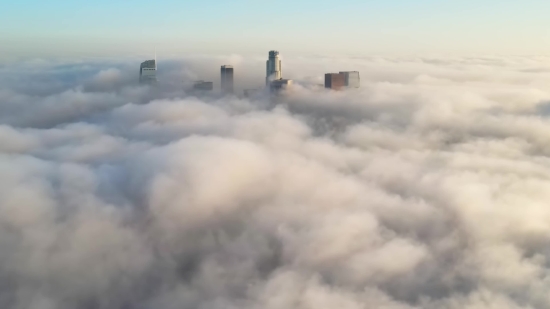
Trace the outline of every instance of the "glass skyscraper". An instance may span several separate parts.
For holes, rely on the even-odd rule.
[[[221,68],[221,90],[224,92],[233,93],[234,89],[234,70],[233,66],[227,65],[223,65]]]
[[[148,60],[141,63],[140,68],[140,83],[156,83],[157,81],[156,74],[157,68],[156,64],[156,60]]]

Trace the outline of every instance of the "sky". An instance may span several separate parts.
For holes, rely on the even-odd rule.
[[[326,0],[274,1],[252,0],[190,0],[184,1],[166,0],[150,1],[100,0],[96,1],[20,0],[0,2],[0,53],[12,57],[76,56],[122,56],[152,54],[156,46],[160,54],[170,55],[185,53],[239,54],[260,53],[273,49],[299,54],[342,54],[353,55],[376,54],[426,53],[463,54],[473,53],[494,54],[522,54],[537,55],[550,53],[549,21],[546,15],[550,10],[550,2],[541,0],[460,0],[437,1],[433,0],[348,0],[330,1]]]

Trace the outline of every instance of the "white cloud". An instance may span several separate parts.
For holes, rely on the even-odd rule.
[[[436,58],[290,59],[292,77],[310,80],[284,97],[274,109],[265,95],[250,100],[216,95],[197,97],[186,94],[180,82],[206,74],[201,68],[212,59],[199,59],[197,64],[174,62],[166,83],[155,89],[135,85],[134,72],[125,63],[52,65],[46,62],[8,65],[0,69],[0,122],[0,308],[272,308],[550,308],[549,229],[550,149],[547,144],[550,124],[546,110],[550,99],[549,72],[533,69],[548,66],[548,58],[487,57],[483,58]],[[346,66],[361,69],[363,86],[360,90],[335,93],[309,87],[322,73]],[[224,59],[251,71],[256,61],[235,55]],[[33,77],[51,73],[55,81]],[[13,81],[30,80],[28,87]]]

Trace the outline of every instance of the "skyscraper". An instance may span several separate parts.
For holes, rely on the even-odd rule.
[[[234,91],[234,69],[232,66],[228,65],[225,65],[221,66],[221,87],[222,91],[226,92],[231,93]]]
[[[326,74],[325,75],[325,88],[327,88],[335,90],[339,90],[345,87],[345,75],[342,73],[328,73]]]
[[[269,58],[267,62],[266,63],[266,85],[270,85],[270,81],[281,79],[282,79],[282,65],[278,51],[273,51],[273,50],[269,52]]]
[[[343,71],[345,72],[340,72],[340,74],[343,74],[345,79],[345,86],[349,88],[359,88],[360,86],[360,75],[358,71]]]
[[[156,73],[157,69],[156,60],[148,60],[143,62],[142,62],[140,66],[140,83],[155,83],[157,82]]]

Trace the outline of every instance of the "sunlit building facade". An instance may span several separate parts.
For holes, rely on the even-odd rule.
[[[325,75],[325,88],[335,90],[340,90],[346,86],[345,79],[345,75],[341,73],[328,73],[326,74]]]
[[[358,71],[345,71],[339,73],[344,75],[345,86],[349,88],[359,88],[360,86],[360,75]]]
[[[266,85],[270,85],[270,81],[278,80],[282,79],[282,65],[279,53],[278,51],[270,51],[269,53],[269,57],[266,63]]]

